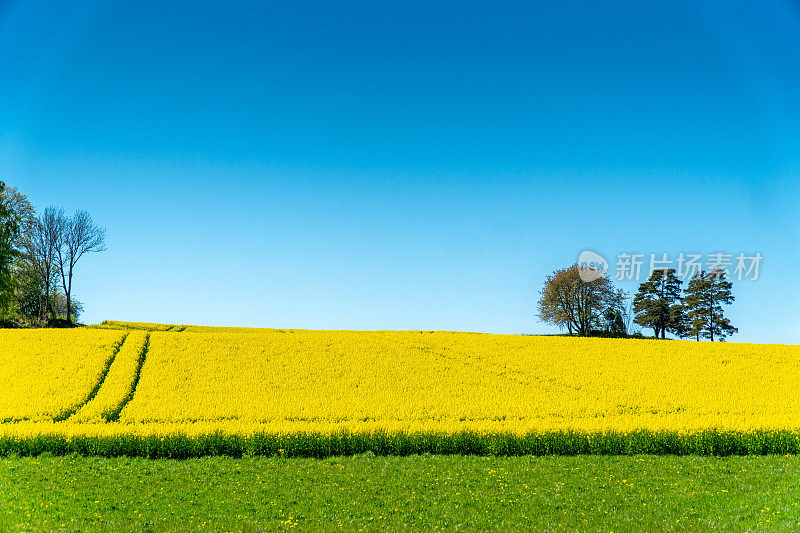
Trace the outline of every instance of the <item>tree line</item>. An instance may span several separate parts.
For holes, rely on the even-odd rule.
[[[78,264],[85,255],[105,251],[105,229],[95,224],[89,213],[80,209],[68,216],[62,208],[48,207],[40,214],[24,194],[0,181],[0,320],[4,326],[68,326],[76,323],[84,306],[75,298],[73,286]]]
[[[653,330],[653,337],[665,339],[667,332],[679,338],[722,340],[738,331],[725,315],[723,306],[733,303],[732,285],[723,269],[716,268],[709,271],[700,270],[691,278],[686,287],[682,288],[683,281],[676,275],[675,269],[658,269],[653,271],[645,282],[641,283],[632,300],[627,292],[615,287],[612,281],[604,275],[587,275],[578,264],[558,270],[547,276],[538,301],[538,316],[542,321],[555,325],[570,335],[624,337],[643,335],[631,332],[632,323]]]

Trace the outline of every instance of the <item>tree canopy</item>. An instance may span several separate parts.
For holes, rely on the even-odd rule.
[[[61,319],[69,324],[76,318],[83,306],[73,298],[73,280],[78,262],[85,254],[104,250],[105,230],[97,226],[87,212],[78,209],[73,216],[66,216],[63,209],[48,206],[40,215],[25,195],[13,187],[6,187],[0,180],[0,319],[7,325],[42,325],[58,323]]]
[[[667,332],[681,336],[686,329],[681,294],[682,281],[677,277],[675,269],[657,269],[652,272],[647,281],[641,284],[638,291],[633,300],[634,322],[644,327],[653,328],[655,338],[665,338]]]
[[[698,341],[702,337],[714,341],[715,337],[720,340],[724,340],[728,336],[738,332],[738,328],[732,326],[729,319],[724,316],[723,304],[731,304],[735,298],[732,294],[732,284],[727,279],[726,271],[719,269],[714,269],[709,272],[702,271],[697,273],[688,284],[685,297],[686,315],[689,324],[688,335],[695,336]]]
[[[539,317],[545,322],[554,324],[560,328],[585,337],[598,329],[603,329],[604,320],[609,322],[607,329],[613,328],[618,329],[624,322],[622,315],[625,311],[626,292],[616,288],[607,276],[600,276],[590,281],[584,281],[581,276],[580,267],[576,264],[569,267],[557,270],[547,277],[539,299]]]

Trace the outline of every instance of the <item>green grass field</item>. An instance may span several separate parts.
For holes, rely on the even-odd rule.
[[[322,459],[248,457],[239,459],[220,457],[181,460],[129,458],[109,458],[43,455],[36,457],[7,457],[0,460],[0,531],[113,531],[214,530],[218,531],[303,530],[374,530],[407,528],[628,531],[633,530],[690,530],[787,531],[800,529],[800,458],[795,456],[701,457],[651,456],[499,457],[428,456],[382,457],[367,455]]]

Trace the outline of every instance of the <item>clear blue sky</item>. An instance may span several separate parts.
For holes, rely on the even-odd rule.
[[[537,294],[546,273],[575,261],[581,249],[592,248],[611,258],[621,252],[760,252],[764,257],[760,280],[736,284],[732,317],[741,332],[730,340],[799,343],[800,335],[800,6],[791,0],[756,2],[271,2],[223,4],[198,2],[42,2],[0,1],[0,178],[24,191],[40,209],[51,204],[89,210],[108,231],[108,252],[84,259],[74,283],[88,323],[105,319],[296,328],[439,329],[497,332],[553,332],[534,318]]]

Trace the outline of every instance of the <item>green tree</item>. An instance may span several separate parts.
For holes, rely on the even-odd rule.
[[[44,308],[44,296],[43,285],[31,254],[35,228],[38,223],[35,209],[29,199],[16,188],[7,186],[0,194],[0,202],[7,208],[20,228],[12,242],[15,252],[12,264],[12,273],[14,281],[13,321],[21,319],[30,322],[40,319],[44,313],[39,311]]]
[[[624,310],[625,301],[628,296],[624,291],[616,289],[607,277],[601,276],[586,282],[581,278],[579,265],[575,264],[569,267],[557,270],[547,277],[538,302],[539,317],[542,321],[553,324],[568,331],[570,335],[574,333],[586,337],[593,331],[603,327],[604,314],[610,309]]]
[[[670,326],[667,330],[680,338],[683,338],[693,336],[690,332],[691,328],[686,306],[682,298],[679,303],[673,304],[670,308]]]
[[[26,256],[15,270],[16,286],[16,310],[21,320],[30,324],[42,322],[45,318],[49,307],[45,290],[45,285],[40,272],[33,263],[30,258]]]
[[[4,182],[0,181],[0,315],[5,322],[12,316],[15,290],[13,271],[13,263],[18,254],[16,247],[20,226],[18,218],[14,216],[6,196],[6,187]]]
[[[732,303],[735,298],[732,294],[732,283],[727,280],[725,271],[721,269],[715,269],[707,273],[703,271],[697,273],[688,284],[684,300],[688,329],[687,334],[693,336],[699,341],[701,337],[714,341],[715,336],[720,340],[724,340],[727,336],[735,333],[739,330],[732,326],[729,319],[724,316],[722,305]]]
[[[627,335],[627,329],[626,322],[623,310],[618,307],[608,307],[603,313],[603,332],[606,336],[615,337],[623,337]]]
[[[675,274],[675,269],[659,269],[653,271],[647,281],[641,284],[633,300],[634,320],[639,325],[653,329],[655,338],[664,338],[667,332],[673,333],[680,336],[684,329],[683,309],[681,303],[681,281]]]

